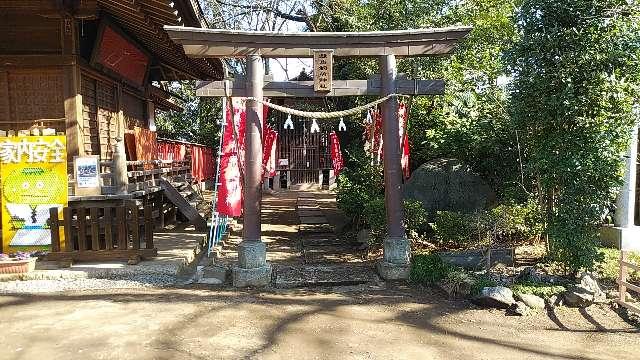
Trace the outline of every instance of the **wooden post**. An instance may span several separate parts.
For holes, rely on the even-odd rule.
[[[387,235],[391,238],[402,238],[406,237],[403,221],[402,193],[401,191],[402,181],[401,158],[399,134],[398,109],[398,98],[392,97],[382,104],[383,118],[383,140],[384,162],[385,199],[387,223]],[[396,61],[395,56],[391,55],[381,57],[381,64],[382,96],[387,96],[394,93],[396,89],[395,83],[396,79]]]
[[[383,122],[384,179],[385,183],[385,200],[387,227],[387,235],[384,241],[384,260],[378,264],[378,271],[383,278],[390,280],[408,279],[410,269],[410,244],[406,236],[403,220],[404,214],[403,207],[401,157],[399,133],[398,102],[396,97],[391,97],[382,104]],[[396,60],[394,55],[385,55],[380,57],[380,64],[382,96],[388,96],[396,93]]]
[[[139,210],[137,204],[133,200],[130,205],[131,214],[132,238],[132,249],[136,250],[140,249],[140,231],[139,214]]]
[[[104,207],[105,230],[105,250],[113,250],[114,246],[113,245],[113,232],[112,228],[113,224],[112,218],[113,214],[113,207]]]
[[[65,252],[69,252],[74,251],[73,241],[72,234],[73,234],[72,230],[72,226],[73,216],[72,209],[66,206],[63,210],[64,229],[65,239]]]
[[[50,208],[50,218],[51,244],[51,252],[60,252],[60,242],[59,223],[59,219],[58,208]]]
[[[152,208],[150,204],[146,204],[148,205],[144,207],[144,227],[145,247],[148,249],[154,249],[153,234],[153,228],[154,222],[152,216]]]
[[[99,213],[99,209],[93,206],[90,210],[91,234],[91,250],[100,250],[100,234]]]
[[[263,105],[253,100],[247,100],[246,107],[245,150],[245,156],[244,160],[245,168],[244,180],[243,227],[243,241],[261,241],[261,191],[262,169],[262,113]],[[262,57],[255,55],[247,56],[247,86],[251,98],[262,99],[263,79],[263,66]]]
[[[620,266],[620,270],[618,282],[619,286],[619,301],[625,304],[626,300],[626,295],[627,289],[625,284],[627,277],[627,267],[624,263],[628,260],[627,252],[621,249]]]
[[[118,137],[114,146],[114,150],[111,169],[112,173],[112,179],[116,194],[126,194],[128,189],[128,179],[125,148],[124,140],[122,137]]]

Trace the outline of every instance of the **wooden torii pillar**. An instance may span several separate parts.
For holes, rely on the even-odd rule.
[[[442,94],[444,89],[443,81],[409,80],[397,80],[396,57],[427,56],[439,56],[451,53],[459,40],[467,36],[472,27],[459,27],[381,32],[349,33],[292,33],[254,32],[165,26],[172,40],[182,45],[187,55],[191,57],[236,58],[245,56],[247,63],[246,84],[235,82],[231,87],[231,95],[249,97],[262,100],[263,96],[276,97],[290,96],[300,97],[372,95],[386,96],[393,94],[419,95]],[[266,261],[266,246],[261,240],[260,232],[262,151],[261,136],[262,106],[258,101],[247,101],[244,204],[243,241],[239,248],[239,261],[232,274],[234,286],[259,286],[269,284],[271,276],[271,267]],[[405,279],[409,277],[410,261],[410,244],[403,225],[401,154],[397,113],[398,101],[393,97],[383,104],[384,131],[383,135],[385,198],[387,225],[387,235],[384,241],[384,259],[377,266],[379,274],[387,280]],[[331,68],[328,76],[315,74],[316,82],[268,82],[264,87],[263,80],[262,58],[313,57],[322,53],[337,57],[378,57],[380,67],[380,81],[332,81]],[[223,82],[200,85],[197,91],[197,96],[225,96]]]

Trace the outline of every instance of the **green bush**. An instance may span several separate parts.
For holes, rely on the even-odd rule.
[[[371,230],[371,238],[373,243],[379,243],[383,240],[386,233],[386,215],[384,198],[378,197],[364,204],[363,219],[363,224]]]
[[[425,210],[420,201],[412,200],[405,200],[403,205],[404,207],[404,223],[409,237],[414,236],[419,236],[425,234],[428,230],[429,226],[428,219],[428,212]]]
[[[443,247],[450,248],[460,248],[469,247],[473,245],[483,245],[482,236],[480,232],[481,228],[478,224],[479,218],[478,214],[465,214],[457,212],[446,211],[436,212],[435,220],[433,227],[436,241]]]
[[[547,299],[554,295],[558,295],[566,291],[566,287],[561,285],[555,285],[546,283],[528,282],[524,282],[513,284],[510,288],[514,293],[527,294],[532,294],[538,296],[542,298]]]
[[[483,288],[488,287],[493,287],[497,286],[497,283],[492,279],[486,275],[485,274],[481,274],[479,275],[475,275],[474,278],[474,282],[470,292],[471,296],[476,296],[480,294]]]
[[[490,227],[488,230],[491,234],[493,243],[505,243],[509,244],[524,243],[539,239],[544,229],[542,216],[539,207],[535,201],[530,201],[525,204],[501,204],[489,211],[488,216],[489,221],[483,222]]]
[[[436,254],[422,254],[413,256],[410,274],[410,281],[414,283],[425,285],[432,285],[442,280],[452,271],[453,267],[445,262]]]
[[[600,280],[604,281],[610,285],[614,285],[619,275],[620,267],[619,263],[620,257],[620,250],[608,248],[600,248],[598,252],[603,259],[597,263],[594,270]],[[629,278],[635,282],[640,281],[640,272],[629,269]],[[629,260],[634,263],[640,264],[640,253],[632,253]]]
[[[543,230],[542,216],[537,206],[533,201],[523,205],[515,204],[502,204],[490,210],[469,214],[447,211],[437,212],[433,226],[435,238],[441,247],[452,248],[483,247],[500,244],[508,246],[525,243],[539,239]]]

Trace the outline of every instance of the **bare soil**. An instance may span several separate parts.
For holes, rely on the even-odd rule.
[[[365,359],[638,359],[640,355],[640,336],[637,329],[623,321],[616,313],[605,307],[591,307],[583,310],[563,308],[526,317],[506,317],[503,311],[479,309],[465,301],[450,301],[432,290],[417,290],[399,286],[389,288],[353,287],[325,289],[250,291],[191,289],[161,289],[8,296],[0,297],[0,358],[7,359]]]

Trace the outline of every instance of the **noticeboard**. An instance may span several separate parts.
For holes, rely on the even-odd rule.
[[[90,156],[74,157],[75,195],[83,196],[84,195],[101,195],[100,168],[100,157],[97,155]]]
[[[66,140],[66,136],[20,136],[0,138],[0,164],[2,219],[3,252],[49,250],[51,245],[51,235],[48,221],[51,207],[59,208],[59,217],[62,217],[62,208],[67,205],[68,190]],[[64,241],[63,234],[60,234],[61,248]]]

